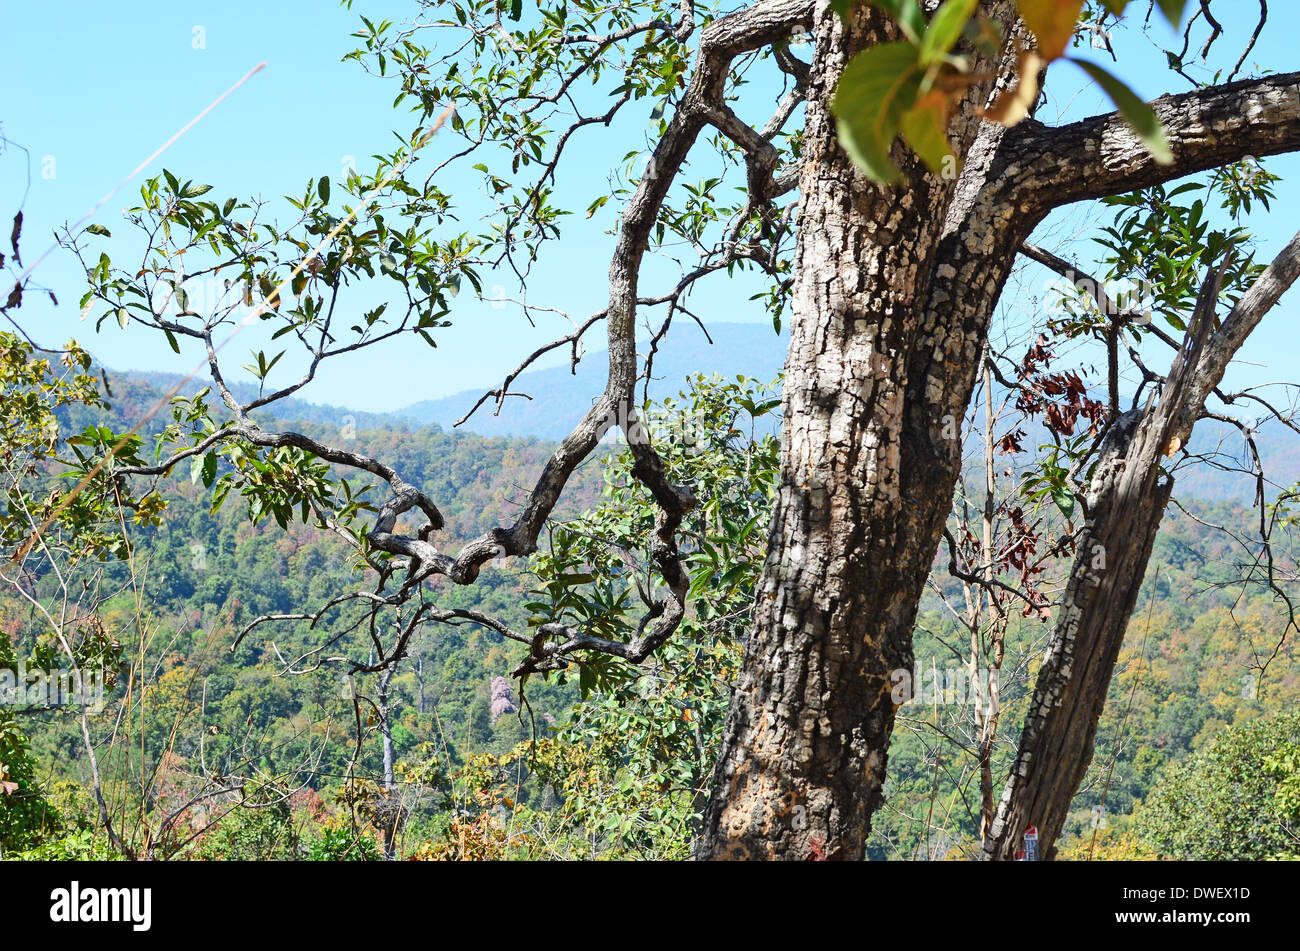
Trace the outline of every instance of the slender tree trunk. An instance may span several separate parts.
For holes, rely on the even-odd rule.
[[[964,582],[971,638],[971,656],[969,668],[976,733],[976,754],[981,794],[980,837],[985,837],[994,819],[996,803],[992,770],[992,761],[1001,711],[999,679],[1004,657],[1006,614],[998,595],[991,589]],[[980,563],[985,580],[991,578],[995,571],[994,526],[997,483],[994,430],[997,418],[993,404],[992,378],[987,350],[982,365],[985,422],[982,436],[984,457],[984,496],[981,517]],[[987,657],[987,694],[980,686],[981,657]],[[987,630],[987,647],[983,634]]]
[[[396,790],[395,771],[395,752],[392,737],[389,698],[391,681],[396,667],[389,667],[383,671],[379,680],[378,699],[382,745],[383,786],[387,796],[385,818],[382,830],[385,860],[393,861],[396,856],[396,840],[401,813]]]
[[[985,843],[986,855],[1002,859],[1014,858],[1028,825],[1038,829],[1040,856],[1051,857],[1072,800],[1091,760],[1097,727],[1116,662],[1173,483],[1170,477],[1159,478],[1164,416],[1131,411],[1114,422],[1088,491],[1088,525],[1081,537],[1047,659],[1041,669],[1016,761]]]
[[[1103,443],[1088,491],[1088,524],[1077,549],[1062,608],[996,819],[983,844],[986,858],[1013,859],[1028,825],[1038,829],[1040,855],[1051,859],[1072,801],[1092,759],[1095,737],[1114,669],[1174,481],[1160,472],[1160,456],[1187,442],[1209,394],[1217,387],[1229,362],[1265,314],[1300,276],[1300,237],[1296,236],[1252,285],[1216,333],[1211,329],[1222,273],[1207,276],[1186,336],[1155,407],[1126,413],[1114,422]]]

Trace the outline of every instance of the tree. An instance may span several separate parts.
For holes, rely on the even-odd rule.
[[[565,800],[550,823],[579,857],[602,853],[663,859],[685,857],[705,802],[742,641],[751,621],[753,588],[761,567],[778,452],[775,435],[756,432],[779,403],[771,389],[748,379],[726,381],[697,375],[677,399],[666,400],[656,426],[656,441],[675,480],[694,485],[700,503],[684,521],[692,610],[676,634],[635,677],[627,667],[598,656],[579,665],[581,699],[557,735],[528,750],[528,762]],[[589,625],[626,638],[635,612],[633,590],[645,598],[650,577],[648,550],[654,535],[655,507],[636,492],[629,451],[606,461],[602,504],[577,519],[555,527],[544,551],[532,560],[540,584],[530,609],[549,619],[585,619]]]
[[[534,12],[488,0],[462,0],[405,29],[366,20],[355,58],[401,84],[397,99],[414,101],[422,125],[371,175],[349,174],[339,208],[324,177],[293,199],[299,217],[286,225],[264,221],[258,206],[202,199],[208,188],[166,174],[150,181],[129,217],[150,241],[142,267],[91,255],[85,234],[67,236],[92,277],[83,305],[126,327],[136,323],[200,351],[227,418],[216,418],[203,393],[186,401],[156,463],[101,458],[84,471],[158,480],[186,461],[220,501],[237,489],[253,518],[312,520],[347,539],[374,582],[319,607],[253,620],[314,624],[327,613],[361,626],[382,611],[404,609],[398,638],[352,668],[377,671],[401,658],[421,625],[457,620],[481,624],[527,647],[518,676],[558,669],[592,651],[639,664],[669,639],[687,614],[689,578],[678,545],[679,526],[697,501],[690,487],[674,484],[640,418],[635,384],[653,368],[637,359],[637,316],[663,306],[662,337],[697,280],[750,267],[766,274],[775,321],[789,303],[792,331],[783,398],[782,463],[757,605],[696,852],[700,857],[859,858],[881,794],[895,712],[891,674],[911,668],[913,623],[960,473],[959,421],[978,377],[988,322],[1021,246],[1053,209],[1300,147],[1296,73],[1205,86],[1144,105],[1107,72],[1085,67],[1123,112],[1052,128],[1030,118],[1044,64],[1062,57],[1082,16],[1094,26],[1129,4],[1052,0],[846,3],[766,0],[711,18],[693,4],[570,2]],[[605,321],[610,369],[604,390],[544,467],[518,516],[448,555],[435,541],[445,521],[435,502],[387,463],[300,433],[265,430],[253,412],[310,384],[320,364],[404,333],[434,341],[464,280],[481,293],[483,271],[514,274],[521,286],[563,219],[553,202],[555,172],[570,141],[644,98],[653,99],[654,141],[645,167],[589,206],[594,215],[613,197],[622,204],[610,266],[608,304],[527,360],[482,401],[504,406],[517,373],[545,351],[578,345],[588,328]],[[531,554],[571,474],[613,427],[623,432],[635,461],[632,473],[659,509],[651,555],[659,582],[633,634],[618,640],[554,620],[523,633],[479,612],[438,608],[426,582],[473,583],[490,560]],[[443,162],[475,160],[493,204],[487,233],[438,237],[451,221],[452,197],[406,170],[446,121],[458,147]],[[299,381],[266,389],[281,354],[257,350],[249,369],[264,385],[254,398],[239,398],[222,373],[220,333],[253,324],[302,347],[306,369]],[[676,240],[700,256],[664,294],[640,289],[646,255]],[[751,126],[733,105],[755,63],[785,83],[766,124]],[[676,181],[703,135],[711,134],[725,173],[678,189]],[[343,330],[352,283],[374,278],[396,293]],[[715,197],[728,169],[744,170],[745,200],[730,206]],[[184,283],[227,277],[236,289],[193,303]],[[451,39],[439,50],[419,46],[426,26]],[[795,38],[811,42],[811,60],[797,58]],[[1184,4],[1161,1],[1160,8],[1177,20]],[[373,508],[364,494],[378,486],[387,496]],[[803,105],[802,131],[785,130]]]
[[[18,548],[0,570],[0,581],[30,613],[33,637],[14,640],[12,631],[0,631],[0,792],[0,846],[9,850],[35,846],[43,836],[60,830],[61,821],[36,783],[34,764],[27,754],[28,740],[14,715],[37,715],[67,704],[78,712],[100,820],[115,850],[123,847],[110,819],[85,711],[114,686],[124,650],[99,616],[104,597],[102,571],[93,565],[95,558],[124,557],[127,549],[122,511],[129,506],[142,521],[156,518],[160,500],[127,496],[102,481],[75,495],[58,486],[51,473],[72,460],[59,457],[68,450],[80,456],[82,445],[93,444],[102,432],[97,427],[70,439],[61,430],[59,415],[78,408],[100,409],[106,406],[91,370],[91,355],[73,340],[58,350],[41,348],[25,336],[0,331],[0,393],[4,393],[0,429],[0,539]],[[29,695],[26,668],[62,673],[61,686],[48,690],[49,680],[39,680],[35,698]],[[24,285],[19,281],[0,310],[22,334],[16,319]],[[19,247],[23,217],[21,209],[14,216],[10,240],[15,265],[22,263]],[[40,544],[24,543],[41,534]],[[128,458],[134,449],[123,444]]]
[[[1224,731],[1205,748],[1166,769],[1160,786],[1135,813],[1135,835],[1164,860],[1227,860],[1292,858],[1297,857],[1295,815],[1287,811],[1282,796],[1287,784],[1276,766],[1280,758],[1294,754],[1300,723],[1294,714],[1283,714]]]
[[[1014,858],[1024,828],[1032,824],[1039,830],[1039,847],[1049,856],[1092,755],[1093,740],[1110,681],[1163,515],[1174,488],[1174,476],[1160,465],[1190,440],[1194,424],[1206,414],[1206,399],[1215,393],[1228,404],[1239,398],[1217,390],[1229,362],[1266,313],[1300,275],[1300,238],[1298,234],[1252,282],[1253,267],[1235,261],[1230,242],[1221,263],[1211,263],[1170,370],[1161,381],[1161,392],[1125,413],[1112,416],[1099,446],[1087,492],[1087,524],[1079,539],[1061,612],[999,812],[985,842],[985,851],[994,858]],[[1236,303],[1225,317],[1215,313],[1231,277],[1237,286]],[[1103,311],[1117,315],[1116,307],[1105,302]]]
[[[966,162],[955,183],[927,176],[918,158],[903,155],[900,165],[913,182],[904,196],[867,187],[835,140],[827,94],[854,54],[896,34],[879,10],[858,7],[845,22],[819,6],[801,172],[802,207],[793,301],[794,327],[786,379],[782,478],[774,514],[770,560],[760,587],[758,616],[737,690],[701,849],[704,856],[859,857],[880,797],[895,711],[889,693],[890,671],[911,669],[911,632],[917,605],[946,517],[961,460],[954,424],[968,403],[990,314],[1021,245],[1048,212],[1062,204],[1131,190],[1238,159],[1257,144],[1273,152],[1297,147],[1295,74],[1277,84],[1239,83],[1166,98],[1154,104],[1171,146],[1173,160],[1161,165],[1111,115],[1052,129],[1029,120],[1006,131],[975,121],[990,89],[975,85],[948,126],[954,149]],[[1264,105],[1261,125],[1218,124],[1247,101]],[[1013,6],[993,4],[988,14],[1014,32]],[[787,818],[798,804],[810,817],[797,828]]]

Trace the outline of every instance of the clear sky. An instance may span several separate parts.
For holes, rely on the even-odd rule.
[[[214,184],[213,197],[300,193],[307,179],[327,175],[338,179],[350,156],[362,167],[370,154],[393,148],[392,129],[409,130],[411,117],[392,110],[392,84],[368,76],[354,63],[342,63],[361,15],[402,21],[417,12],[411,0],[358,0],[350,11],[326,0],[92,3],[87,0],[0,1],[0,74],[5,92],[0,131],[30,151],[31,185],[25,203],[24,256],[30,261],[48,246],[54,226],[79,218],[120,179],[210,101],[261,60],[269,65],[175,145],[146,174],[168,167],[183,177]],[[566,328],[559,320],[532,330],[517,311],[489,307],[462,293],[436,352],[408,342],[380,349],[326,372],[305,398],[371,410],[392,409],[466,388],[490,385],[529,351]],[[583,316],[604,306],[612,213],[587,221],[581,211],[601,190],[611,166],[643,142],[649,105],[613,128],[588,131],[559,185],[576,213],[531,288],[530,299]],[[32,279],[57,291],[59,308],[32,294],[21,314],[41,342],[60,343],[75,333],[108,367],[189,371],[199,354],[177,357],[160,337],[106,323],[100,335],[78,320],[77,300],[84,289],[84,276],[68,252],[56,251]],[[1165,68],[1159,44],[1170,45],[1167,28],[1153,21],[1149,40],[1138,32],[1118,44],[1118,72],[1147,97],[1188,87]],[[1300,353],[1292,298],[1264,324],[1242,359],[1271,365],[1269,370],[1241,369],[1251,379],[1285,377]],[[1300,218],[1288,181],[1300,181],[1300,162],[1291,157],[1270,160],[1269,169],[1285,177],[1272,216],[1256,215],[1251,221],[1267,256],[1289,239]],[[708,320],[755,321],[755,333],[773,332],[760,306],[747,300],[755,285],[721,280],[701,290],[694,301]],[[1068,120],[1110,108],[1070,65],[1057,65],[1050,80],[1046,121]],[[1269,28],[1251,60],[1276,72],[1293,68],[1300,8],[1273,3]],[[26,155],[11,146],[0,157],[0,211],[17,207],[26,186]],[[1222,60],[1235,61],[1259,8],[1255,0],[1230,0],[1215,6],[1242,14],[1220,42]],[[113,229],[138,190],[139,180],[123,190],[95,219]],[[1051,222],[1059,234],[1097,219],[1096,209],[1071,209]],[[672,275],[657,267],[646,290],[657,291]],[[429,145],[431,153],[451,146],[450,139]],[[603,346],[599,329],[588,339]]]

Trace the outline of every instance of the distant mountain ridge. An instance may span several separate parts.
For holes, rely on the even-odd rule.
[[[491,398],[459,428],[491,436],[530,436],[557,441],[567,435],[602,392],[608,372],[608,352],[602,349],[587,352],[572,373],[568,366],[527,371],[512,383],[511,391],[525,396],[509,396],[499,415]],[[662,340],[654,356],[650,392],[652,400],[678,394],[690,373],[718,374],[725,378],[741,374],[767,382],[774,379],[784,364],[789,339],[787,331],[778,336],[767,323],[718,323],[708,327],[712,345],[697,325],[685,324]],[[435,423],[448,429],[461,419],[488,390],[501,384],[498,379],[475,389],[412,404],[396,413],[420,424]],[[644,355],[649,346],[642,340],[637,349]]]
[[[300,399],[286,398],[255,412],[253,416],[340,426],[350,421],[356,430],[403,429],[417,428],[413,419],[402,415],[402,410],[395,413],[360,411],[341,406],[315,403]],[[184,379],[182,374],[159,371],[120,371],[104,368],[110,391],[110,402],[137,400],[155,401]],[[237,382],[228,384],[234,395],[242,401],[251,401],[260,395],[257,385]],[[178,395],[190,397],[212,384],[206,378],[196,377],[181,384]],[[209,404],[220,404],[219,398],[215,394],[209,398]]]
[[[567,365],[528,371],[513,381],[511,391],[527,396],[510,396],[497,416],[495,402],[490,398],[461,427],[454,426],[498,380],[486,381],[482,387],[408,405],[394,412],[378,413],[288,399],[260,410],[258,415],[285,421],[302,421],[337,427],[350,424],[357,430],[416,430],[426,427],[490,437],[557,441],[567,435],[602,391],[609,366],[605,349],[586,352],[573,373]],[[717,323],[708,328],[711,344],[697,325],[685,324],[663,341],[655,354],[650,394],[655,400],[678,394],[690,374],[701,373],[733,378],[739,374],[765,381],[774,380],[784,365],[789,331],[778,336],[769,325],[753,323]],[[1251,504],[1255,497],[1255,477],[1198,463],[1177,471],[1176,497]],[[1263,425],[1256,439],[1267,481],[1266,498],[1273,498],[1279,489],[1300,482],[1300,436],[1276,420]],[[1212,420],[1202,420],[1195,429],[1190,448],[1194,452],[1217,451],[1221,463],[1249,465],[1245,440],[1234,427]],[[114,390],[166,390],[182,378],[176,373],[107,371]],[[1049,439],[1040,427],[1028,424],[1024,447],[1030,452]],[[244,383],[231,387],[242,400],[257,396],[257,387]],[[196,379],[182,386],[182,393],[191,394],[206,384]],[[644,357],[648,345],[642,340],[637,347]],[[1005,425],[994,434],[1005,435]]]
[[[501,378],[485,380],[482,386],[434,399],[420,401],[390,412],[369,412],[287,398],[259,411],[278,419],[339,425],[349,417],[356,429],[419,428],[431,425],[485,436],[530,437],[557,442],[568,434],[603,390],[608,371],[608,355],[606,349],[587,350],[572,373],[568,365],[527,371],[512,383],[510,396],[497,416],[495,402],[490,399],[462,426],[455,425],[488,390],[500,385]],[[767,382],[773,380],[783,367],[789,338],[787,330],[778,336],[769,324],[724,322],[708,326],[712,344],[696,324],[684,324],[660,343],[653,360],[653,378],[649,390],[652,400],[676,395],[683,388],[688,375],[700,373],[734,377],[741,374]],[[182,379],[180,374],[155,371],[119,371],[105,370],[114,390],[137,382],[164,392]],[[249,383],[232,383],[231,389],[239,399],[250,400],[260,395],[256,386]],[[204,379],[196,378],[183,384],[180,393],[189,396],[208,385]],[[639,340],[637,349],[644,357],[649,343]]]

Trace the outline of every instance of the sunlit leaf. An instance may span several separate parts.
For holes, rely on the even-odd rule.
[[[1055,503],[1065,517],[1070,519],[1074,512],[1076,501],[1074,496],[1065,486],[1054,486],[1051,491],[1051,495]]]
[[[1071,41],[1083,7],[1083,0],[1017,0],[1017,7],[1024,23],[1036,37],[1039,55],[1046,61],[1050,62],[1063,56]]]
[[[920,61],[926,65],[943,59],[951,50],[961,37],[976,8],[978,0],[945,0],[932,18],[920,42]]]
[[[890,157],[891,145],[899,132],[902,116],[915,102],[922,77],[916,47],[904,40],[872,46],[855,56],[843,71],[832,104],[841,143],[853,161],[877,182],[893,182],[899,179],[900,173]]]
[[[1150,105],[1144,102],[1126,85],[1103,68],[1092,63],[1076,60],[1077,64],[1097,82],[1112,100],[1121,114],[1139,136],[1157,163],[1162,164],[1172,164],[1173,156],[1164,128]]]
[[[913,108],[907,111],[901,119],[901,131],[908,144],[933,172],[940,175],[956,170],[955,156],[946,134],[949,118],[950,103],[947,97],[939,92],[931,92],[920,98]]]

